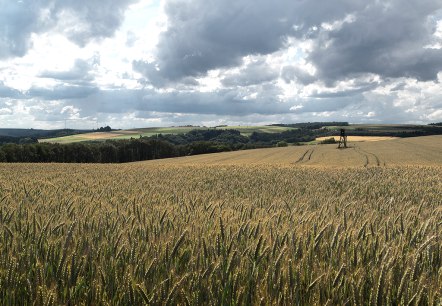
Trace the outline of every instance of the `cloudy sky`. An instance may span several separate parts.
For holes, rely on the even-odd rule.
[[[258,124],[337,120],[355,123],[426,123],[442,121],[442,0],[146,0],[0,0],[0,127],[45,128],[91,128],[105,125],[120,128],[181,125]]]

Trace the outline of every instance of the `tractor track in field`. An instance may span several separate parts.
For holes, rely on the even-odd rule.
[[[306,162],[310,160],[311,160],[312,155],[314,151],[314,149],[309,149],[307,150],[303,153],[303,155],[294,163],[299,163]]]
[[[308,160],[311,160],[312,155],[315,150],[316,149],[312,149],[308,157]]]
[[[379,167],[382,163],[384,167],[385,166],[385,162],[382,162],[380,158],[375,154],[371,152],[369,152],[358,147],[356,148],[356,152],[357,152],[365,157],[365,162],[364,167],[368,167],[371,163],[370,162],[370,157],[375,160],[372,163]]]
[[[369,163],[369,160],[368,155],[360,151],[358,147],[358,149],[355,148],[355,150],[358,154],[362,155],[365,159],[364,167],[368,167]]]
[[[372,156],[373,158],[374,156],[375,161],[377,166],[381,166],[381,161],[379,157],[375,154],[364,150],[360,150],[363,152]]]

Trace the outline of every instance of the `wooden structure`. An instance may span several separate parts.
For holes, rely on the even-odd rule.
[[[341,129],[340,132],[340,138],[338,148],[347,148],[347,136],[345,130],[346,129]]]

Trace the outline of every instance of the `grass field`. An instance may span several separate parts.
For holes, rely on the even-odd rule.
[[[187,133],[193,130],[198,129],[202,129],[206,130],[208,128],[200,127],[164,127],[159,128],[144,128],[138,129],[120,130],[109,132],[96,132],[80,134],[62,137],[45,139],[40,139],[39,142],[62,143],[70,143],[97,140],[122,139],[139,138],[140,136],[147,137],[154,136],[158,134],[174,134]]]
[[[440,305],[442,301],[442,159],[442,137],[435,136],[373,142],[351,143],[352,148],[339,150],[333,145],[324,145],[254,150],[116,165],[66,164],[0,164],[0,304],[39,305],[65,304],[182,305]]]
[[[328,126],[327,129],[333,129],[337,130],[343,128],[347,130],[363,129],[368,130],[374,130],[374,131],[378,130],[393,131],[404,130],[408,130],[411,128],[416,127],[420,127],[415,125],[399,124],[352,124],[348,126]]]
[[[238,130],[240,131],[242,135],[249,136],[254,132],[271,133],[280,133],[284,131],[296,129],[296,128],[291,127],[271,126],[228,126],[224,127],[218,127],[215,129],[233,129]]]
[[[123,130],[108,132],[97,132],[80,134],[62,137],[45,139],[40,139],[39,142],[62,143],[69,143],[96,140],[121,139],[139,138],[140,136],[147,137],[154,136],[158,134],[176,134],[187,133],[193,130],[207,130],[207,127],[189,127],[160,127]],[[248,136],[255,132],[277,133],[294,128],[289,127],[267,126],[227,126],[225,127],[218,127],[215,129],[235,129],[240,131],[242,135]]]

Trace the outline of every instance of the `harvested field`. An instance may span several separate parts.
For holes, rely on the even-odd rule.
[[[102,139],[104,138],[109,139],[117,137],[124,135],[124,133],[116,132],[95,132],[93,133],[81,134],[81,138],[82,137],[86,140],[91,140]]]

